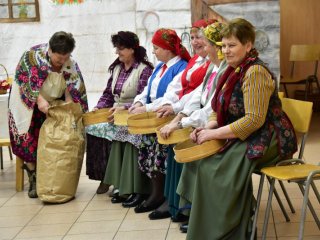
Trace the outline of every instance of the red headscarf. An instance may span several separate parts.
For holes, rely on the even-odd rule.
[[[191,57],[190,56],[187,50],[181,43],[181,41],[179,37],[175,31],[171,29],[167,29],[161,28],[156,31],[153,36],[152,41],[153,44],[158,46],[164,49],[169,50],[175,54],[180,56],[183,60],[189,61]]]
[[[204,28],[211,24],[215,22],[217,22],[217,20],[215,19],[201,19],[196,21],[192,24],[192,28]]]

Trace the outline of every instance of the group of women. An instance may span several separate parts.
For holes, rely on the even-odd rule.
[[[187,226],[182,224],[181,230],[187,233],[187,239],[201,239],[205,240],[220,239],[248,239],[251,232],[254,204],[251,175],[256,169],[273,164],[282,159],[290,158],[296,150],[296,137],[291,123],[281,108],[276,80],[268,68],[258,56],[258,52],[254,49],[255,33],[253,25],[245,19],[238,18],[225,23],[214,20],[200,20],[194,23],[190,32],[194,56],[190,57],[174,30],[161,28],[155,32],[152,39],[153,53],[160,62],[154,68],[147,58],[146,51],[140,44],[136,34],[126,31],[121,31],[111,37],[118,58],[109,67],[110,76],[107,86],[93,111],[108,107],[113,114],[110,118],[111,123],[103,123],[92,125],[86,128],[87,136],[87,173],[90,179],[101,181],[96,193],[106,193],[110,185],[114,185],[111,202],[122,203],[122,207],[133,207],[136,213],[152,211],[148,217],[152,220],[170,217],[175,222],[188,222]],[[194,129],[190,136],[193,141],[199,144],[209,140],[224,139],[226,144],[216,154],[194,162],[181,164],[174,161],[173,145],[159,145],[156,134],[129,134],[127,126],[117,126],[112,123],[114,113],[124,109],[128,110],[129,114],[137,114],[147,112],[156,112],[158,117],[176,115],[173,120],[160,129],[160,133],[163,138],[168,138],[172,132],[178,129],[189,127]],[[71,94],[73,98],[79,95]]]

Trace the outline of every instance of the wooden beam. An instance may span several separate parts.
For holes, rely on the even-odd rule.
[[[212,5],[221,4],[237,3],[246,2],[256,2],[273,1],[279,1],[277,0],[202,0],[204,3],[210,6]]]

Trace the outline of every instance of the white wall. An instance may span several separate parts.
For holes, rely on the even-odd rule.
[[[174,28],[180,36],[185,27],[190,27],[191,23],[191,19],[190,0],[182,0],[178,1],[166,0],[85,0],[83,4],[65,5],[54,5],[51,0],[39,0],[40,4],[40,15],[41,21],[34,23],[22,23],[0,24],[0,63],[4,64],[7,68],[10,76],[14,74],[15,67],[21,56],[24,51],[32,46],[40,43],[47,42],[53,33],[61,30],[73,33],[76,40],[76,48],[73,53],[74,58],[78,62],[84,76],[87,89],[90,92],[97,92],[98,96],[106,86],[107,76],[107,69],[110,64],[116,57],[110,39],[111,34],[121,30],[126,30],[136,32],[140,39],[141,45],[148,46],[148,54],[151,54],[151,50],[150,39],[153,33],[148,33],[143,24],[143,20],[147,12],[154,11],[159,17],[159,27]],[[0,68],[0,78],[2,78],[4,72]],[[149,59],[153,60],[153,56],[149,55]]]

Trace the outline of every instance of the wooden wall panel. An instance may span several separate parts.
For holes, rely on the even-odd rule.
[[[290,70],[289,58],[290,48],[291,44],[320,44],[320,33],[319,29],[320,19],[320,0],[280,0],[280,68],[282,74],[289,74]],[[312,72],[313,67],[311,64],[305,65],[299,64],[297,67],[297,75],[301,77]],[[291,94],[289,93],[292,98],[293,95],[293,91],[298,88],[293,86],[290,89]],[[319,72],[318,74],[319,78],[320,76]]]

